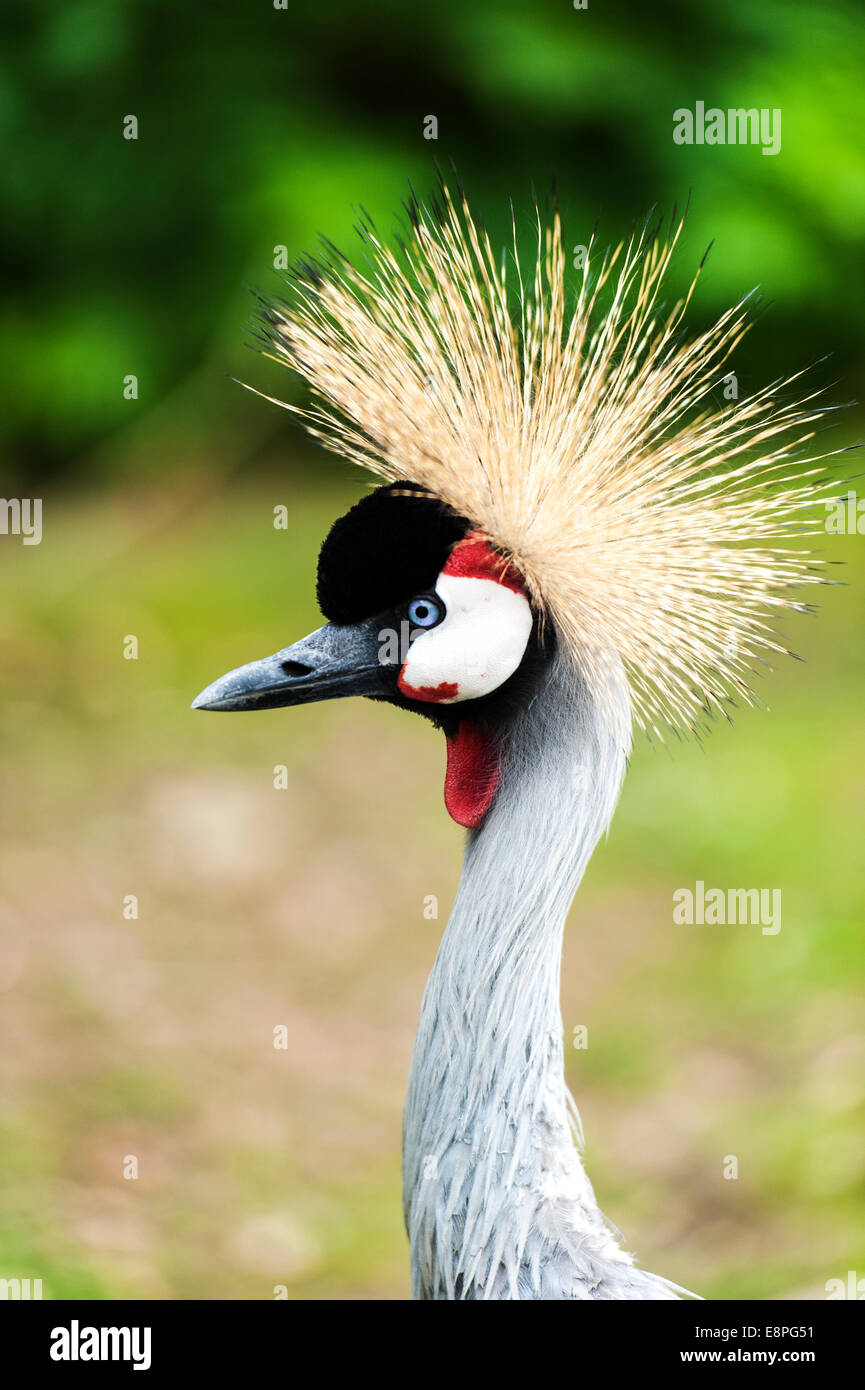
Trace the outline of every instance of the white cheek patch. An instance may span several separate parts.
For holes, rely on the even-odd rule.
[[[442,572],[434,588],[446,606],[446,616],[440,624],[414,639],[399,677],[399,688],[408,698],[446,704],[479,698],[495,690],[515,672],[524,655],[533,624],[531,608],[525,595],[492,579],[451,575]]]

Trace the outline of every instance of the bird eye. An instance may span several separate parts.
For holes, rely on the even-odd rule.
[[[426,629],[436,626],[443,618],[446,612],[443,605],[436,597],[426,595],[414,599],[408,606],[408,617],[411,624],[417,627]]]

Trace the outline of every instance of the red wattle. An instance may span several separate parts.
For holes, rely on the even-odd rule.
[[[459,824],[467,828],[475,828],[480,825],[491,805],[500,781],[499,750],[495,735],[464,719],[459,724],[455,735],[446,737],[447,751],[447,766],[444,791],[445,805],[452,818]]]

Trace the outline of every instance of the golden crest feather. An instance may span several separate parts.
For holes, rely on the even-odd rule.
[[[308,409],[289,406],[324,444],[387,480],[419,483],[472,521],[523,574],[532,596],[600,694],[611,659],[619,657],[629,676],[635,718],[644,729],[691,728],[735,699],[756,700],[748,678],[767,653],[785,651],[772,626],[780,611],[808,607],[789,590],[827,581],[819,563],[807,549],[770,544],[821,530],[820,505],[834,495],[822,458],[799,456],[827,408],[815,403],[818,393],[788,399],[795,376],[740,400],[717,404],[723,366],[749,326],[745,299],[705,331],[687,338],[681,328],[700,270],[683,299],[664,309],[658,296],[684,222],[664,234],[646,230],[604,255],[591,242],[573,297],[566,286],[566,260],[558,211],[539,232],[530,276],[524,277],[515,234],[511,274],[459,195],[442,186],[440,203],[410,205],[407,243],[387,246],[366,217],[359,229],[365,246],[364,270],[334,251],[327,264],[300,263],[291,302],[269,302],[265,311],[268,354],[306,378],[318,402]]]

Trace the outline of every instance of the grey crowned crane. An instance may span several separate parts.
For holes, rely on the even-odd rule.
[[[616,251],[597,256],[593,243],[571,295],[559,215],[537,220],[537,250],[527,276],[515,244],[510,274],[460,195],[445,186],[430,204],[409,203],[406,237],[391,249],[364,217],[362,269],[328,246],[326,260],[300,262],[288,300],[266,304],[262,329],[269,353],[308,381],[317,404],[295,411],[325,444],[384,480],[332,526],[319,554],[318,597],[326,625],[274,655],[231,672],[201,692],[194,707],[213,710],[270,709],[356,694],[424,714],[446,735],[446,809],[469,832],[458,892],[423,999],[404,1115],[404,1202],[415,1298],[438,1299],[671,1299],[686,1291],[639,1268],[601,1213],[580,1159],[578,1114],[564,1082],[559,979],[563,923],[593,849],[611,822],[629,755],[633,723],[651,736],[697,729],[736,700],[754,701],[748,678],[755,661],[784,650],[771,625],[779,611],[808,607],[789,591],[822,581],[811,554],[782,543],[802,530],[831,482],[822,465],[798,458],[822,407],[769,387],[739,401],[718,401],[722,366],[748,326],[744,300],[696,338],[683,335],[683,317],[699,271],[682,301],[662,308],[659,291],[683,223],[640,233]]]

